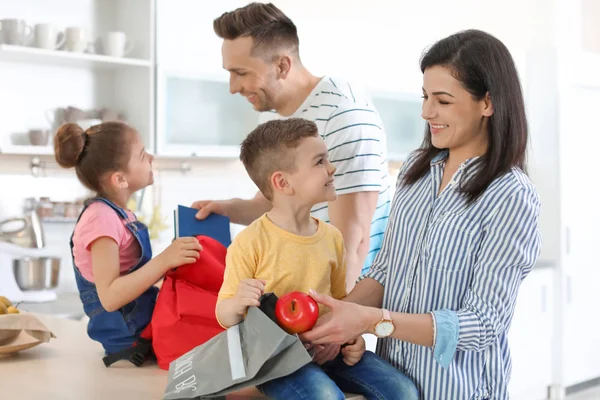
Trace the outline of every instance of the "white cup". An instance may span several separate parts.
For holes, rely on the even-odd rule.
[[[133,48],[133,42],[127,39],[126,33],[115,31],[113,32],[108,32],[101,37],[101,42],[102,46],[103,54],[110,56],[117,57],[122,57],[128,54]]]
[[[32,34],[32,27],[23,20],[19,19],[0,19],[0,42],[5,44],[14,45],[27,45],[31,42]]]
[[[64,44],[66,39],[65,34],[60,32],[53,24],[36,24],[34,27],[34,43],[35,47],[54,50],[60,48]]]
[[[77,27],[69,27],[65,29],[66,42],[65,49],[71,52],[83,52],[87,49],[88,45],[87,37],[83,28]]]

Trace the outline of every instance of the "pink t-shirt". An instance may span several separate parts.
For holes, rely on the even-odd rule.
[[[114,209],[102,202],[94,202],[85,210],[75,228],[73,239],[73,252],[75,264],[84,278],[91,282],[94,282],[90,245],[97,239],[101,237],[108,237],[113,239],[119,246],[120,265],[120,271],[121,275],[125,274],[134,266],[135,266],[141,255],[141,249],[137,240],[126,226],[127,221],[121,218]],[[136,219],[133,213],[129,210],[125,210],[130,220],[133,221]]]

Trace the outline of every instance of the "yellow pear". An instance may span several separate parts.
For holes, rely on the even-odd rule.
[[[1,303],[0,301],[0,315],[6,314],[8,312],[7,308],[2,301]]]
[[[8,307],[12,305],[12,302],[7,298],[3,296],[0,296],[0,303],[2,303],[7,307]]]
[[[7,310],[8,314],[19,314],[20,312],[16,307],[12,306],[8,307]]]

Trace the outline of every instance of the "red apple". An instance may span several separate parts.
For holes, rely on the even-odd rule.
[[[290,334],[297,334],[305,332],[311,329],[315,324],[319,316],[319,310],[317,302],[304,292],[294,291],[284,295],[277,300],[275,311],[276,318],[280,327]]]

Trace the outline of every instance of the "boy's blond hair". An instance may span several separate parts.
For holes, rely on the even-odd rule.
[[[309,137],[318,137],[318,130],[315,122],[299,118],[291,118],[284,120],[272,120],[260,125],[252,131],[242,143],[241,148],[240,158],[252,180],[267,199],[273,200],[273,191],[270,181],[272,174],[277,171],[293,172],[295,168],[295,159],[292,150],[298,147],[302,139]]]

